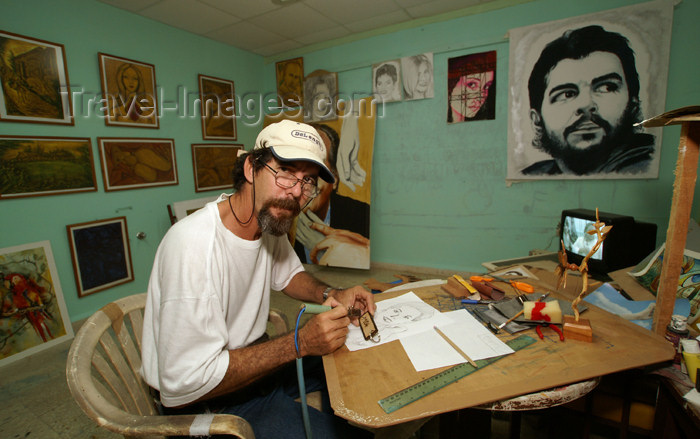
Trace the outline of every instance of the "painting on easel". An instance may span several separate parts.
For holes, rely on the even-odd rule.
[[[370,269],[370,225],[371,177],[377,105],[373,97],[369,97],[349,102],[337,109],[337,120],[311,123],[327,146],[327,164],[336,177],[336,184],[328,184],[319,180],[319,194],[304,208],[290,234],[290,239],[302,263],[351,268]],[[287,119],[302,122],[302,111],[291,110],[273,115],[266,115],[265,125]]]
[[[49,241],[35,243],[0,249],[0,292],[1,302],[0,325],[0,366],[27,356],[56,344],[73,335]]]

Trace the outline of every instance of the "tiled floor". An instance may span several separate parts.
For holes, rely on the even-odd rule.
[[[24,359],[19,360],[0,369],[0,439],[73,439],[77,438],[100,439],[120,438],[120,436],[98,427],[81,411],[70,394],[65,380],[65,365],[70,342],[65,342]],[[395,274],[411,274],[421,279],[444,278],[454,273],[435,270],[416,270],[387,265],[372,268],[371,270],[333,269],[310,266],[308,270],[332,286],[345,287],[360,284],[371,278],[384,282],[397,281]],[[300,303],[279,293],[273,293],[271,306],[285,312],[291,322],[297,311]],[[541,418],[524,418],[522,424],[522,438],[541,437]],[[492,438],[507,438],[508,419],[497,415],[492,418]],[[433,428],[425,428],[423,434],[415,437],[430,438],[437,437],[435,423],[431,423]],[[573,431],[566,437],[576,437],[577,433]],[[460,437],[473,437],[466,432]]]
[[[65,376],[66,359],[70,345],[69,341],[12,363],[0,369],[0,437],[4,439],[35,439],[120,438],[122,437],[100,428],[85,415],[74,401],[68,390]]]

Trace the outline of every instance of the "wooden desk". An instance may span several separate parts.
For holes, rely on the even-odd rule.
[[[577,382],[627,369],[668,361],[675,357],[672,345],[661,336],[587,303],[589,309],[581,316],[590,319],[594,334],[593,343],[568,340],[561,342],[553,331],[544,331],[545,339],[541,342],[533,329],[511,336],[506,333],[498,336],[505,341],[522,334],[533,335],[537,342],[471,374],[460,380],[390,414],[386,414],[378,404],[379,400],[431,376],[446,368],[416,372],[398,340],[368,349],[351,352],[345,347],[323,358],[331,404],[337,416],[367,427],[385,427],[554,387]],[[461,308],[461,303],[435,285],[420,288],[376,294],[377,302],[412,291],[424,300],[443,312]]]

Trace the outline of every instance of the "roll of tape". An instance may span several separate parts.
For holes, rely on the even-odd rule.
[[[190,436],[209,436],[209,430],[214,418],[215,414],[211,413],[206,413],[197,415],[190,426],[189,432]]]

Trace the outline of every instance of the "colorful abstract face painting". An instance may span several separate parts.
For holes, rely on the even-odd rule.
[[[495,119],[495,106],[496,54],[495,50],[476,54],[472,54],[448,59],[448,104],[447,119],[448,123],[452,123],[479,120]]]

